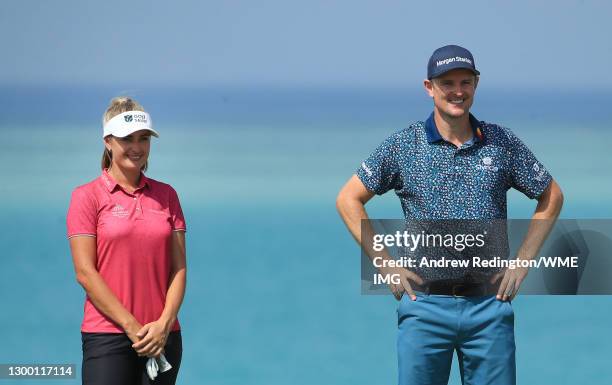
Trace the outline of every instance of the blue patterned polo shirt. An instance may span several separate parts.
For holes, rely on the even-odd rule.
[[[400,199],[406,220],[413,219],[503,219],[507,218],[507,190],[513,187],[532,199],[539,197],[552,180],[551,176],[530,150],[508,129],[498,125],[478,120],[470,114],[473,138],[458,148],[441,138],[432,114],[425,122],[419,121],[391,135],[363,162],[357,171],[357,175],[367,188],[378,195],[393,189]]]

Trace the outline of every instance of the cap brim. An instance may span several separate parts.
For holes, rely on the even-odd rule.
[[[153,129],[149,127],[145,126],[136,126],[132,125],[128,129],[122,130],[117,131],[119,132],[112,132],[111,135],[122,138],[127,136],[133,133],[138,131],[145,130],[150,131],[152,136],[159,137],[159,134]]]

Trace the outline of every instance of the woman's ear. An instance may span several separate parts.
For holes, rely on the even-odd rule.
[[[110,153],[111,149],[111,141],[112,135],[109,135],[103,139],[105,146],[105,147]]]

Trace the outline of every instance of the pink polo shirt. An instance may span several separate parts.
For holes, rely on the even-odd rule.
[[[169,185],[151,179],[142,174],[138,188],[134,193],[129,193],[116,183],[105,169],[100,177],[86,184],[76,188],[73,192],[67,216],[67,237],[82,236],[96,236],[97,253],[96,268],[110,289],[124,306],[143,325],[158,319],[163,311],[171,270],[171,255],[172,231],[186,231],[184,218],[176,191]],[[81,327],[82,332],[99,332],[124,333],[123,329],[99,311],[87,297],[84,310],[84,317]],[[180,330],[178,319],[171,330]]]

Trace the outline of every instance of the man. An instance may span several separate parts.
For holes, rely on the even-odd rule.
[[[391,136],[378,147],[340,191],[337,200],[337,208],[353,237],[361,244],[361,221],[368,218],[364,205],[376,194],[380,195],[393,188],[400,199],[406,220],[471,219],[503,219],[507,218],[506,195],[508,188],[513,188],[538,201],[529,230],[518,252],[517,259],[529,259],[535,257],[561,209],[563,198],[560,188],[527,147],[507,129],[495,124],[479,121],[469,113],[481,73],[476,69],[473,55],[466,49],[453,44],[436,49],[430,58],[424,87],[434,104],[433,114],[424,122],[417,122]],[[514,314],[510,304],[527,273],[525,268],[508,269],[496,275],[488,282],[432,280],[428,282],[405,268],[380,268],[382,274],[399,274],[402,284],[390,284],[390,289],[400,302],[398,309],[398,346],[399,384],[448,384],[453,353],[456,349],[463,385],[491,384],[500,385],[515,384]],[[492,293],[485,290],[492,283],[498,285]],[[421,291],[413,291],[410,281],[416,282]],[[369,227],[364,234],[373,233]]]

